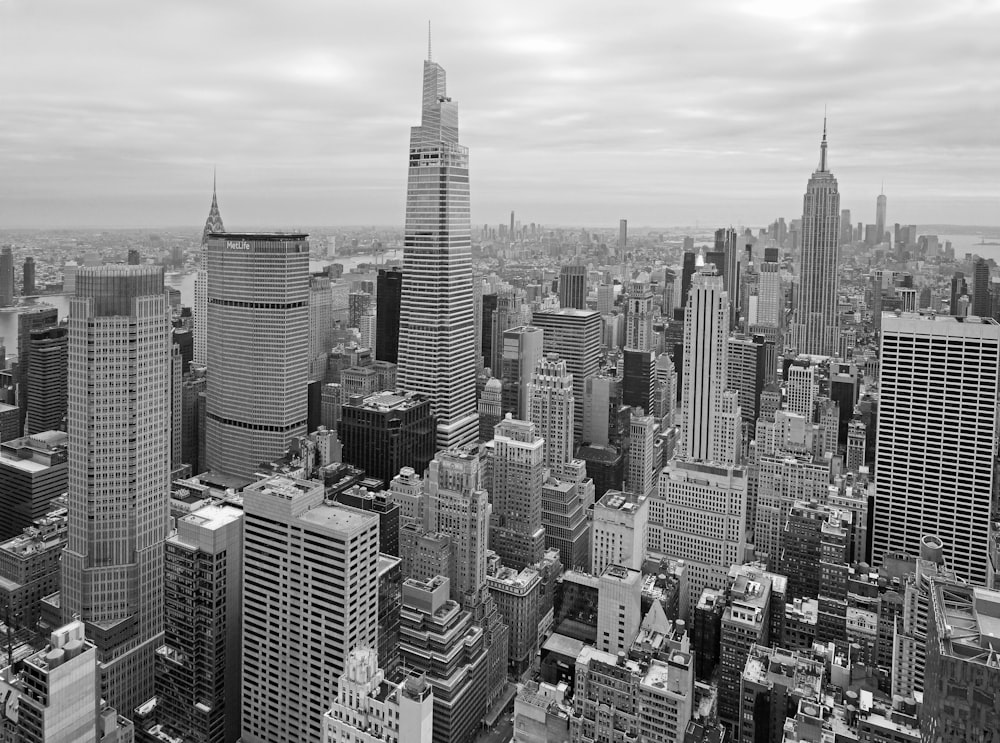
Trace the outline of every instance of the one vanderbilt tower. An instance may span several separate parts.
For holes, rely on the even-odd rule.
[[[477,441],[478,423],[475,395],[475,344],[472,283],[468,149],[458,143],[458,107],[446,94],[445,70],[431,59],[429,46],[424,68],[421,125],[411,128],[406,207],[397,376],[399,388],[429,395],[437,421],[437,447],[444,448]]]

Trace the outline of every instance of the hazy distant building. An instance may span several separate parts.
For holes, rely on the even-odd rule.
[[[37,293],[35,284],[36,274],[35,261],[33,257],[29,256],[25,258],[23,265],[22,292],[22,296],[33,296]]]
[[[14,259],[11,247],[5,245],[0,251],[0,307],[10,307],[14,305],[15,289],[15,276]]]
[[[207,244],[208,362],[206,433],[207,468],[223,474],[246,476],[262,463],[281,459],[291,439],[306,434],[309,333],[309,244],[304,233],[223,233],[210,236]]]

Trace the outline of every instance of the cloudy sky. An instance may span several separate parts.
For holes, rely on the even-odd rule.
[[[714,0],[610,3],[585,0],[453,2],[310,0],[166,0],[0,0],[0,227],[201,225],[208,210],[213,166],[218,167],[220,205],[227,227],[402,224],[408,127],[417,123],[427,21],[433,20],[433,56],[448,72],[448,93],[459,103],[461,138],[470,149],[474,223],[505,221],[513,208],[524,223],[614,225],[624,216],[634,225],[763,225],[778,216],[796,217],[809,173],[816,167],[824,106],[829,114],[830,162],[855,221],[873,222],[875,198],[885,181],[890,222],[1000,224],[1000,3],[995,0]]]

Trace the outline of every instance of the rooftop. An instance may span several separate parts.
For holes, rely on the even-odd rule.
[[[934,585],[933,595],[933,612],[942,653],[969,662],[1000,669],[1000,592],[974,586],[939,583]]]
[[[182,517],[181,521],[198,525],[201,529],[216,530],[243,518],[243,512],[235,507],[226,505],[207,505],[194,512]]]
[[[341,505],[330,505],[322,504],[309,509],[300,516],[299,520],[307,523],[347,532],[363,529],[371,523],[378,523],[378,514],[373,512],[367,512]]]
[[[632,513],[638,510],[644,498],[634,493],[628,493],[615,490],[609,490],[597,503],[602,507],[611,510],[616,510],[628,513]]]

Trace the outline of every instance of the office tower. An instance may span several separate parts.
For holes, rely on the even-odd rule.
[[[16,536],[0,542],[0,606],[4,607],[4,622],[16,633],[22,630],[37,631],[42,607],[42,598],[59,591],[60,583],[60,558],[66,543],[68,516],[66,507],[53,507],[46,515],[38,519]]]
[[[519,570],[540,560],[544,551],[545,532],[541,524],[541,492],[546,473],[545,440],[538,435],[534,423],[513,419],[509,415],[497,426],[494,436],[492,511],[490,534],[490,546],[500,557],[504,565]]]
[[[626,219],[620,219],[619,224],[618,249],[618,256],[624,258],[627,246],[627,235],[628,231]]]
[[[512,328],[503,332],[500,367],[492,370],[499,375],[502,386],[502,400],[501,411],[503,415],[509,414],[520,420],[528,420],[529,410],[529,401],[528,388],[533,374],[539,361],[543,359],[543,340],[544,332],[539,328],[528,325]]]
[[[481,301],[481,310],[477,314],[480,324],[478,328],[479,338],[476,346],[480,356],[480,366],[491,366],[493,357],[493,317],[498,305],[498,295],[495,291],[490,293],[483,293]]]
[[[610,489],[594,504],[590,552],[591,560],[590,573],[599,576],[611,565],[639,568],[645,558],[649,516],[649,498],[641,494]]]
[[[777,250],[765,249],[765,258],[759,267],[757,311],[756,324],[777,327],[782,327],[784,318],[784,295],[781,281],[780,266],[777,260]]]
[[[207,380],[203,368],[192,370],[182,382],[181,395],[181,462],[191,465],[193,474],[201,474],[203,470],[206,420],[205,419]]]
[[[655,376],[656,355],[654,350],[636,351],[626,349],[621,352],[622,404],[651,413],[654,406],[654,401],[656,381]]]
[[[954,316],[957,315],[964,315],[965,313],[959,311],[961,298],[968,295],[968,287],[963,272],[957,272],[952,276],[949,305],[949,313]]]
[[[14,261],[11,246],[4,246],[0,251],[0,307],[10,307],[14,305],[15,287],[15,276]]]
[[[1000,668],[996,662],[997,644],[996,628],[1000,620],[1000,592],[972,586],[933,585],[928,625],[926,678],[922,705],[919,712],[920,728],[924,740],[952,743],[1000,738],[1000,723],[994,702],[1000,692]]]
[[[67,546],[63,556],[60,607],[65,621],[78,617],[86,624],[89,637],[96,643],[102,677],[102,696],[118,709],[130,710],[153,696],[154,656],[163,639],[163,542],[168,530],[168,494],[170,470],[170,314],[163,283],[163,267],[107,265],[81,268],[77,277],[76,296],[70,300],[69,333],[68,455],[68,506],[70,519]]]
[[[647,351],[652,350],[653,338],[652,322],[653,318],[653,296],[648,284],[641,282],[633,282],[629,290],[626,320],[626,332],[624,348],[628,350]]]
[[[853,362],[831,361],[828,373],[830,398],[838,404],[840,417],[840,426],[838,434],[838,440],[841,444],[846,442],[847,428],[854,415],[855,407],[857,403],[860,389],[860,377],[857,365]]]
[[[572,375],[573,393],[575,400],[573,435],[577,440],[582,436],[584,387],[586,378],[598,372],[600,360],[601,332],[601,318],[597,311],[569,309],[564,308],[557,310],[544,310],[533,313],[532,324],[544,330],[543,351],[546,355],[555,354],[565,362],[566,370]],[[543,437],[550,441],[547,432],[543,432]]]
[[[31,366],[31,335],[32,331],[55,326],[58,322],[58,311],[55,307],[43,306],[35,306],[18,313],[17,318],[18,346],[18,363],[15,375],[15,382],[17,386],[17,399],[19,410],[19,434],[23,431],[27,413],[28,400],[31,396],[28,376]]]
[[[359,319],[359,341],[360,347],[374,350],[377,343],[377,318],[373,308],[369,308]]]
[[[23,266],[22,296],[33,296],[36,294],[35,279],[36,275],[35,266],[35,261],[33,257],[29,256],[25,258]]]
[[[387,485],[403,466],[414,468],[418,473],[425,470],[435,453],[435,421],[431,409],[431,402],[425,395],[414,393],[380,392],[366,397],[352,396],[341,408],[341,419],[337,428],[339,438],[343,445],[342,460],[361,469],[369,476],[377,478]]]
[[[973,274],[972,301],[971,314],[980,317],[992,317],[990,289],[990,273],[989,266],[984,258],[976,258],[973,267]]]
[[[489,672],[489,659],[485,630],[474,624],[472,614],[449,596],[449,580],[441,575],[426,581],[404,580],[400,647],[402,662],[413,673],[422,674],[433,690],[433,740],[437,743],[469,743],[488,708],[487,691]]]
[[[499,614],[509,629],[508,670],[512,676],[519,677],[530,668],[539,649],[539,637],[538,633],[542,582],[540,572],[531,566],[518,570],[503,565],[488,577],[488,588],[496,604]]]
[[[745,469],[674,459],[661,472],[657,490],[650,499],[647,549],[687,561],[688,587],[687,606],[696,606],[703,589],[722,585],[726,577],[727,566],[742,562],[746,548],[747,476]]]
[[[558,476],[563,466],[572,460],[574,450],[573,441],[574,423],[578,408],[574,391],[576,386],[574,377],[568,370],[568,363],[556,354],[550,353],[538,361],[528,386],[528,417],[545,443],[545,465]]]
[[[428,512],[426,522],[429,531],[446,533],[452,537],[454,544],[454,575],[450,576],[452,596],[464,606],[474,604],[486,581],[486,555],[491,508],[487,492],[481,488],[481,471],[478,456],[460,449],[438,451],[429,467],[426,485],[428,496]]]
[[[177,520],[176,531],[165,542],[164,617],[163,645],[157,651],[156,697],[159,722],[168,735],[212,743],[234,743],[240,736],[241,636],[243,544],[243,510],[227,505],[207,505]]]
[[[683,256],[681,276],[681,283],[680,300],[675,311],[675,319],[683,319],[684,315],[684,311],[687,305],[691,287],[692,279],[696,271],[696,255],[693,251],[685,249]]]
[[[654,374],[654,397],[652,413],[662,421],[661,428],[666,429],[674,426],[674,414],[676,406],[677,374],[673,362],[668,353],[661,353],[656,359]]]
[[[645,496],[650,495],[655,487],[657,474],[660,468],[656,452],[656,437],[660,429],[655,417],[651,415],[640,415],[633,411],[630,421],[630,431],[628,455],[628,464],[626,472],[626,487],[629,491]]]
[[[11,736],[7,740],[39,742],[60,741],[99,741],[103,743],[129,743],[134,740],[133,724],[102,701],[98,682],[99,662],[96,646],[85,637],[83,622],[74,621],[50,633],[48,645],[30,655],[17,664],[4,667],[0,672],[0,698],[5,700],[5,714],[0,713],[0,729]]]
[[[707,268],[694,277],[688,304],[685,309],[682,404],[683,420],[681,439],[681,450],[688,459],[703,461],[722,461],[721,441],[713,440],[713,416],[727,387],[726,377],[729,298],[722,286],[722,278]]]
[[[306,434],[309,333],[309,245],[305,234],[255,233],[212,234],[207,243],[208,361],[206,454],[206,468],[225,475],[249,476],[260,463],[281,459],[291,439]]]
[[[886,227],[886,213],[887,199],[883,192],[877,197],[876,210],[876,222],[875,226],[876,240],[876,244],[880,244],[885,241]]]
[[[377,646],[378,516],[340,505],[325,505],[323,482],[297,480],[277,475],[244,488],[244,581],[242,669],[242,740],[246,743],[273,741],[278,730],[286,740],[320,740],[323,714],[337,694],[336,682],[345,669],[350,650],[359,646]]]
[[[562,467],[558,477],[551,477],[544,482],[541,493],[541,522],[545,532],[545,550],[558,550],[562,563],[571,567],[589,567],[589,512],[595,498],[595,484],[588,476],[586,465],[582,460],[575,460]]]
[[[1000,327],[995,320],[901,314],[884,314],[880,356],[876,462],[878,471],[873,536],[873,559],[879,565],[887,553],[916,553],[922,535],[937,534],[947,545],[948,563],[960,578],[981,585],[989,585],[998,566],[990,564],[991,504],[995,497],[997,483],[993,457],[997,442],[996,402],[1000,387]]]
[[[347,321],[348,327],[356,328],[360,328],[361,317],[366,314],[373,304],[373,297],[369,292],[361,291],[353,291],[348,294],[348,312]]]
[[[787,521],[784,525],[776,568],[788,581],[788,594],[797,598],[817,598],[822,594],[834,596],[837,592],[836,583],[843,583],[846,596],[846,576],[849,563],[857,559],[852,550],[854,525],[852,512],[813,501],[796,501],[786,512]]]
[[[376,513],[379,518],[379,551],[382,557],[399,555],[399,506],[392,499],[388,490],[371,491],[364,485],[354,484],[341,491],[333,494],[331,499],[338,503],[360,510]],[[393,670],[386,666],[386,671]]]
[[[641,604],[643,575],[639,569],[612,563],[599,574],[598,588],[597,649],[613,655],[624,654],[628,652],[637,636],[642,618]]]
[[[437,421],[439,449],[475,442],[478,433],[475,388],[476,365],[472,297],[471,240],[469,214],[468,149],[458,143],[458,107],[446,94],[445,70],[431,59],[425,60],[421,124],[411,129],[399,331],[398,382],[401,389],[428,395]]]
[[[714,242],[714,251],[706,255],[706,263],[712,262],[716,264],[717,273],[723,277],[723,287],[730,299],[730,327],[734,327],[742,309],[740,304],[741,298],[740,251],[737,247],[737,232],[732,228],[723,228],[715,231]]]
[[[859,420],[855,419],[849,422],[847,436],[847,455],[845,465],[847,472],[858,472],[861,466],[865,466],[866,432],[865,424]]]
[[[394,683],[387,680],[385,671],[380,667],[375,649],[368,647],[358,647],[351,650],[344,673],[339,677],[337,696],[329,710],[324,714],[322,743],[340,743],[345,740],[360,743],[379,743],[390,740],[400,743],[433,743],[433,689],[420,674],[409,675],[402,682]]]
[[[851,220],[851,212],[847,209],[841,209],[840,226],[840,245],[848,245],[853,242],[853,230]]]
[[[309,277],[308,314],[308,344],[309,374],[308,378],[310,382],[324,380],[326,373],[326,355],[334,345],[334,321],[333,298],[329,276],[314,275]]]
[[[796,359],[785,369],[786,387],[786,406],[787,410],[803,417],[810,422],[813,418],[818,391],[818,368],[807,359]]]
[[[50,509],[53,500],[66,492],[68,477],[67,452],[67,435],[58,431],[50,431],[13,439],[0,443],[0,511],[4,516],[0,530],[0,539],[12,538],[19,534],[35,520],[44,517]]]
[[[738,395],[738,401],[744,420],[753,423],[759,415],[760,395],[765,386],[767,357],[764,338],[760,335],[749,336],[743,335],[736,335],[728,338],[726,379],[729,388],[736,391]]]
[[[496,298],[496,304],[490,319],[490,331],[491,335],[489,344],[490,356],[484,356],[484,363],[492,369],[494,375],[498,374],[502,365],[503,343],[503,334],[506,330],[516,327],[530,325],[531,314],[530,309],[526,302],[526,295],[524,290],[503,285],[498,291]]]
[[[403,272],[397,267],[385,269],[379,269],[376,281],[376,309],[375,358],[380,361],[398,363],[399,327]]]
[[[615,299],[614,284],[606,283],[600,283],[597,289],[597,311],[602,317],[611,313],[615,303]]]
[[[839,230],[840,202],[836,177],[827,169],[826,125],[825,119],[819,167],[809,179],[803,205],[801,263],[801,275],[796,300],[795,324],[793,337],[797,350],[801,353],[830,356],[836,354],[836,339],[839,332],[839,320],[837,310],[839,278]]]
[[[559,280],[559,306],[573,308],[582,310],[586,309],[587,287],[587,266],[580,264],[562,265]]]
[[[487,442],[493,438],[495,426],[503,419],[502,408],[502,394],[503,390],[501,381],[492,376],[485,385],[478,404],[479,424],[479,443]]]
[[[210,235],[225,232],[217,200],[215,178],[213,174],[213,191],[211,207],[203,231],[201,242],[201,254],[195,282],[194,333],[194,361],[199,364],[204,365],[208,363],[208,296],[207,273],[207,246]]]

